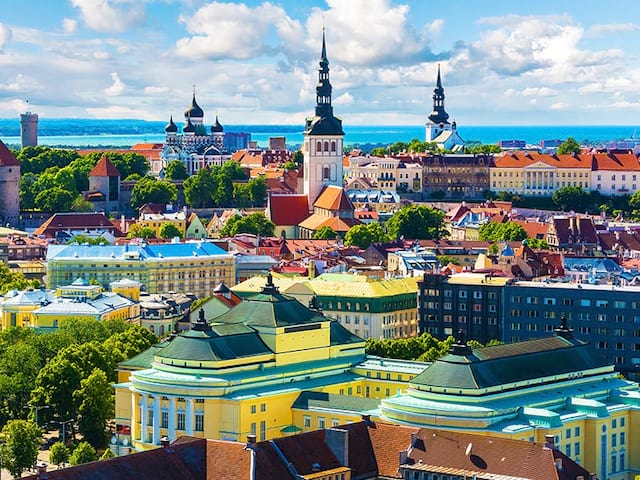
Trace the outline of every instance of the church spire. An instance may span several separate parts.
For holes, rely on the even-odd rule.
[[[444,104],[445,98],[444,89],[442,85],[440,67],[440,63],[438,65],[436,84],[433,95],[433,110],[427,119],[435,124],[449,124],[448,120],[449,116],[445,110]]]
[[[321,57],[319,64],[319,77],[316,89],[316,116],[323,117],[332,116],[333,112],[331,102],[332,87],[329,78],[329,63],[326,52],[325,31],[323,26],[322,45]]]

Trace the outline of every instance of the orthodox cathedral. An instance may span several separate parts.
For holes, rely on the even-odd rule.
[[[216,114],[215,123],[208,129],[204,123],[204,111],[197,103],[194,89],[191,105],[184,112],[185,121],[181,134],[171,115],[169,122],[165,128],[166,137],[164,146],[160,154],[163,168],[171,161],[176,159],[183,162],[189,174],[195,174],[201,169],[206,167],[219,166],[231,159],[231,155],[226,149],[224,143],[224,130]]]
[[[436,84],[433,95],[433,110],[427,119],[425,141],[428,142],[433,142],[437,144],[439,148],[455,151],[462,150],[465,143],[463,139],[458,135],[456,122],[449,123],[449,115],[445,109],[445,95],[441,78],[440,65],[438,65]]]

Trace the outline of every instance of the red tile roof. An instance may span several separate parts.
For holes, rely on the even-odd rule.
[[[598,153],[596,154],[580,155],[586,157],[591,156],[594,171],[598,170],[627,171],[640,171],[640,163],[637,156],[633,153]]]
[[[341,464],[325,442],[325,430],[319,430],[288,437],[284,437],[272,440],[300,475],[306,475],[314,472],[313,464],[319,464],[321,470],[327,470],[341,467]]]
[[[275,193],[269,196],[267,217],[277,226],[289,226],[298,225],[310,215],[309,212],[308,199],[306,195],[294,194],[279,195]]]
[[[107,157],[106,154],[104,154],[89,174],[89,177],[120,177],[120,173],[117,169]]]
[[[16,158],[14,155],[2,141],[0,141],[0,166],[20,166],[20,162]]]
[[[75,231],[85,229],[93,229],[106,230],[111,232],[117,236],[121,235],[119,228],[115,225],[102,213],[55,213],[34,231],[34,235],[43,235],[47,237],[54,237],[56,232],[68,230]]]
[[[592,162],[591,155],[570,155],[572,154],[560,155],[554,154],[552,155],[533,152],[510,152],[500,156],[494,158],[496,168],[521,168],[533,165],[537,163],[542,163],[559,168],[583,168],[591,170],[592,166]]]
[[[369,428],[369,435],[375,456],[379,475],[394,478],[402,478],[398,471],[399,463],[399,452],[403,450],[407,450],[411,443],[411,434],[419,432],[419,428],[387,424],[377,423],[375,428]]]

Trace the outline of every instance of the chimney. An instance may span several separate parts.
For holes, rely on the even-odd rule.
[[[247,437],[247,443],[245,449],[249,449],[254,450],[256,447],[257,438],[256,434],[248,434]]]
[[[321,470],[321,464],[316,462],[312,464],[312,472],[320,472]]]
[[[38,478],[43,480],[48,478],[47,471],[47,463],[43,461],[41,461],[36,464],[36,466]]]
[[[545,435],[545,439],[544,448],[545,448],[553,450],[556,448],[555,445],[555,436],[551,434],[547,434]]]
[[[405,450],[400,450],[399,453],[399,465],[401,466],[407,463],[408,456],[408,452]]]
[[[168,448],[170,444],[170,440],[168,436],[162,436],[160,440],[160,445],[164,448]]]
[[[335,428],[330,428],[325,430],[325,443],[336,457],[342,466],[347,467],[349,466],[349,437],[348,432],[349,431]]]
[[[375,427],[375,423],[371,420],[371,415],[369,414],[362,414],[362,419],[367,427]]]
[[[411,445],[409,446],[413,447],[416,443],[417,439],[417,432],[412,432],[411,435]]]

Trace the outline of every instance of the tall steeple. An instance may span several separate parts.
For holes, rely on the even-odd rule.
[[[310,207],[315,202],[322,190],[327,185],[343,187],[343,169],[342,164],[344,132],[342,128],[342,120],[334,116],[332,105],[332,88],[329,76],[329,61],[327,57],[325,31],[323,27],[322,44],[318,73],[318,82],[316,88],[316,98],[315,115],[306,119],[304,134],[304,193],[307,194]]]
[[[431,122],[438,124],[444,124],[449,123],[448,120],[449,116],[446,112],[444,106],[445,97],[444,90],[441,79],[440,64],[438,66],[436,84],[433,95],[433,111],[428,117]]]

